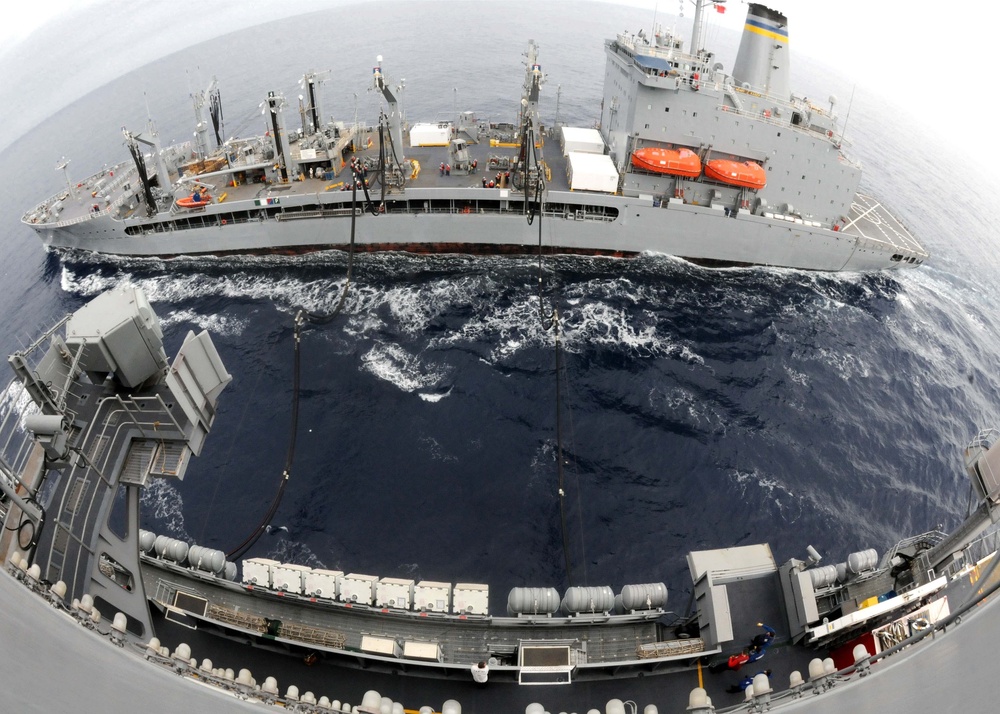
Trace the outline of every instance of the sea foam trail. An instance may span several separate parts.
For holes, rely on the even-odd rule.
[[[379,378],[389,382],[405,392],[435,389],[448,375],[449,369],[426,362],[395,344],[382,344],[373,346],[361,359],[364,369]]]

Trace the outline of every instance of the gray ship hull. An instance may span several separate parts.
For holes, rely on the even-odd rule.
[[[912,267],[919,245],[906,246],[899,232],[893,241],[862,223],[847,231],[836,231],[775,217],[667,201],[654,206],[654,199],[592,196],[580,204],[576,193],[551,191],[548,198],[564,209],[557,212],[546,210],[541,219],[541,247],[547,253],[607,255],[666,254],[709,265],[762,265],[828,271],[861,271]],[[340,193],[288,196],[282,200],[280,213],[247,215],[256,211],[253,202],[235,202],[210,207],[197,213],[198,225],[178,229],[171,221],[154,225],[102,216],[57,227],[35,226],[46,246],[125,256],[165,257],[182,255],[293,254],[349,247],[351,223],[349,199]],[[463,211],[464,204],[495,198],[496,190],[464,189],[443,193],[442,189],[411,189],[405,192],[407,209],[376,216],[362,214],[356,221],[356,243],[361,250],[396,250],[420,253],[532,253],[539,249],[538,226],[528,224],[519,208]],[[425,200],[452,204],[445,212],[422,209]],[[594,206],[613,208],[618,215],[594,214]],[[297,207],[317,205],[321,208],[296,211]]]

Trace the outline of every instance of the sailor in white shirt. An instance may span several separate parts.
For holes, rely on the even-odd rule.
[[[485,661],[480,661],[480,662],[471,666],[471,670],[473,678],[477,684],[483,685],[487,684],[489,668]]]

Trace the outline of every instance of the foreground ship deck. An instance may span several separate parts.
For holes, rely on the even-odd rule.
[[[214,150],[204,112],[215,86],[195,97],[197,141],[163,148],[151,127],[144,135],[125,134],[134,158],[75,184],[67,175],[68,189],[33,208],[23,218],[48,246],[116,255],[153,256],[297,253],[346,248],[351,241],[350,216],[359,209],[345,188],[368,181],[374,209],[358,218],[356,241],[360,249],[442,253],[567,253],[620,256],[659,252],[706,265],[766,265],[830,271],[890,269],[920,265],[929,255],[898,219],[873,198],[858,193],[861,167],[844,153],[835,115],[788,90],[786,19],[778,13],[752,3],[735,68],[729,76],[705,49],[684,52],[681,41],[668,33],[621,35],[606,43],[607,66],[600,131],[543,125],[537,107],[544,78],[534,44],[529,45],[523,90],[514,124],[482,123],[469,111],[451,121],[408,125],[380,62],[374,69],[374,86],[388,106],[375,127],[321,121],[320,76],[311,72],[302,78],[308,93],[301,130],[285,127],[285,100],[272,92],[266,100],[269,130],[264,136],[222,141],[217,125]],[[679,172],[632,160],[642,152],[676,152],[696,158],[698,166],[744,166],[755,176],[752,182],[686,168]],[[211,198],[203,207],[189,199],[197,186],[207,188]],[[762,65],[760,58],[775,55],[764,36],[774,37],[785,51]],[[693,36],[698,37],[703,3],[698,3]],[[536,213],[543,217],[537,227],[524,220]],[[144,157],[139,143],[153,148]]]
[[[17,657],[11,657],[7,667],[10,680],[19,684],[5,692],[5,701],[14,711],[73,711],[89,714],[112,710],[171,714],[179,710],[226,712],[257,712],[260,706],[233,695],[233,689],[205,686],[193,671],[178,674],[171,665],[156,667],[141,659],[143,648],[130,645],[122,650],[110,645],[106,637],[95,636],[4,573],[0,575],[0,591],[8,614],[0,620],[0,643],[17,643]],[[501,712],[521,714],[532,701],[543,702],[549,711],[606,711],[605,703],[613,699],[637,701],[640,712],[647,703],[656,703],[661,714],[678,714],[687,710],[688,692],[697,685],[697,674],[691,670],[681,677],[617,680],[544,690],[528,687],[479,687],[467,681],[408,680],[404,690],[400,677],[365,671],[339,671],[326,666],[304,667],[301,661],[259,650],[240,650],[239,662],[234,662],[234,644],[213,639],[193,642],[194,653],[218,663],[232,663],[275,676],[285,691],[291,682],[303,693],[328,694],[330,700],[361,703],[363,691],[375,690],[405,702],[408,709],[432,703],[431,711],[441,711],[447,698],[460,702],[464,713]],[[993,652],[1000,633],[1000,610],[995,596],[932,637],[873,665],[868,676],[838,676],[836,685],[817,696],[806,690],[798,700],[789,694],[772,698],[772,709],[785,712],[904,711],[913,714],[934,714],[955,709],[958,701],[971,711],[988,711],[993,700]],[[189,641],[195,633],[176,626],[169,634],[172,642]],[[721,690],[710,693],[719,711],[732,709]]]

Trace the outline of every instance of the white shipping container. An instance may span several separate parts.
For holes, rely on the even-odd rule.
[[[339,582],[345,574],[341,571],[317,569],[313,569],[305,574],[304,585],[304,594],[314,597],[320,597],[330,599],[335,599],[339,593]]]
[[[488,614],[489,603],[488,605],[489,586],[484,584],[456,583],[454,589],[453,614],[471,614],[484,615]]]
[[[277,561],[264,558],[253,558],[242,562],[242,580],[244,584],[268,588],[271,588],[271,577],[272,567],[281,564]]]
[[[414,593],[414,610],[448,613],[451,602],[451,583],[428,581],[422,581],[415,586]]]
[[[339,599],[344,602],[355,602],[361,604],[370,605],[374,602],[376,586],[378,581],[378,576],[358,574],[346,574],[341,580]]]
[[[603,154],[605,146],[599,130],[590,128],[562,127],[562,145],[563,155],[567,156],[573,152],[580,152],[598,154]]]
[[[363,635],[360,649],[364,652],[394,657],[399,657],[402,651],[398,643],[395,639],[368,635]]]
[[[272,589],[299,594],[303,592],[304,573],[311,569],[305,566],[291,564],[277,564],[271,567],[272,575]]]
[[[377,584],[376,605],[380,607],[388,607],[400,609],[410,609],[413,597],[414,581],[410,579],[403,579],[386,577],[381,579]]]
[[[413,125],[410,130],[410,143],[411,147],[431,146],[446,146],[450,143],[452,125],[447,122],[438,122],[436,123],[418,123]]]
[[[568,154],[567,175],[571,190],[580,190],[593,191],[614,194],[617,190],[619,176],[611,158],[607,155],[575,152]]]
[[[440,645],[438,643],[405,641],[403,647],[403,657],[406,659],[412,659],[441,662],[442,656]]]

